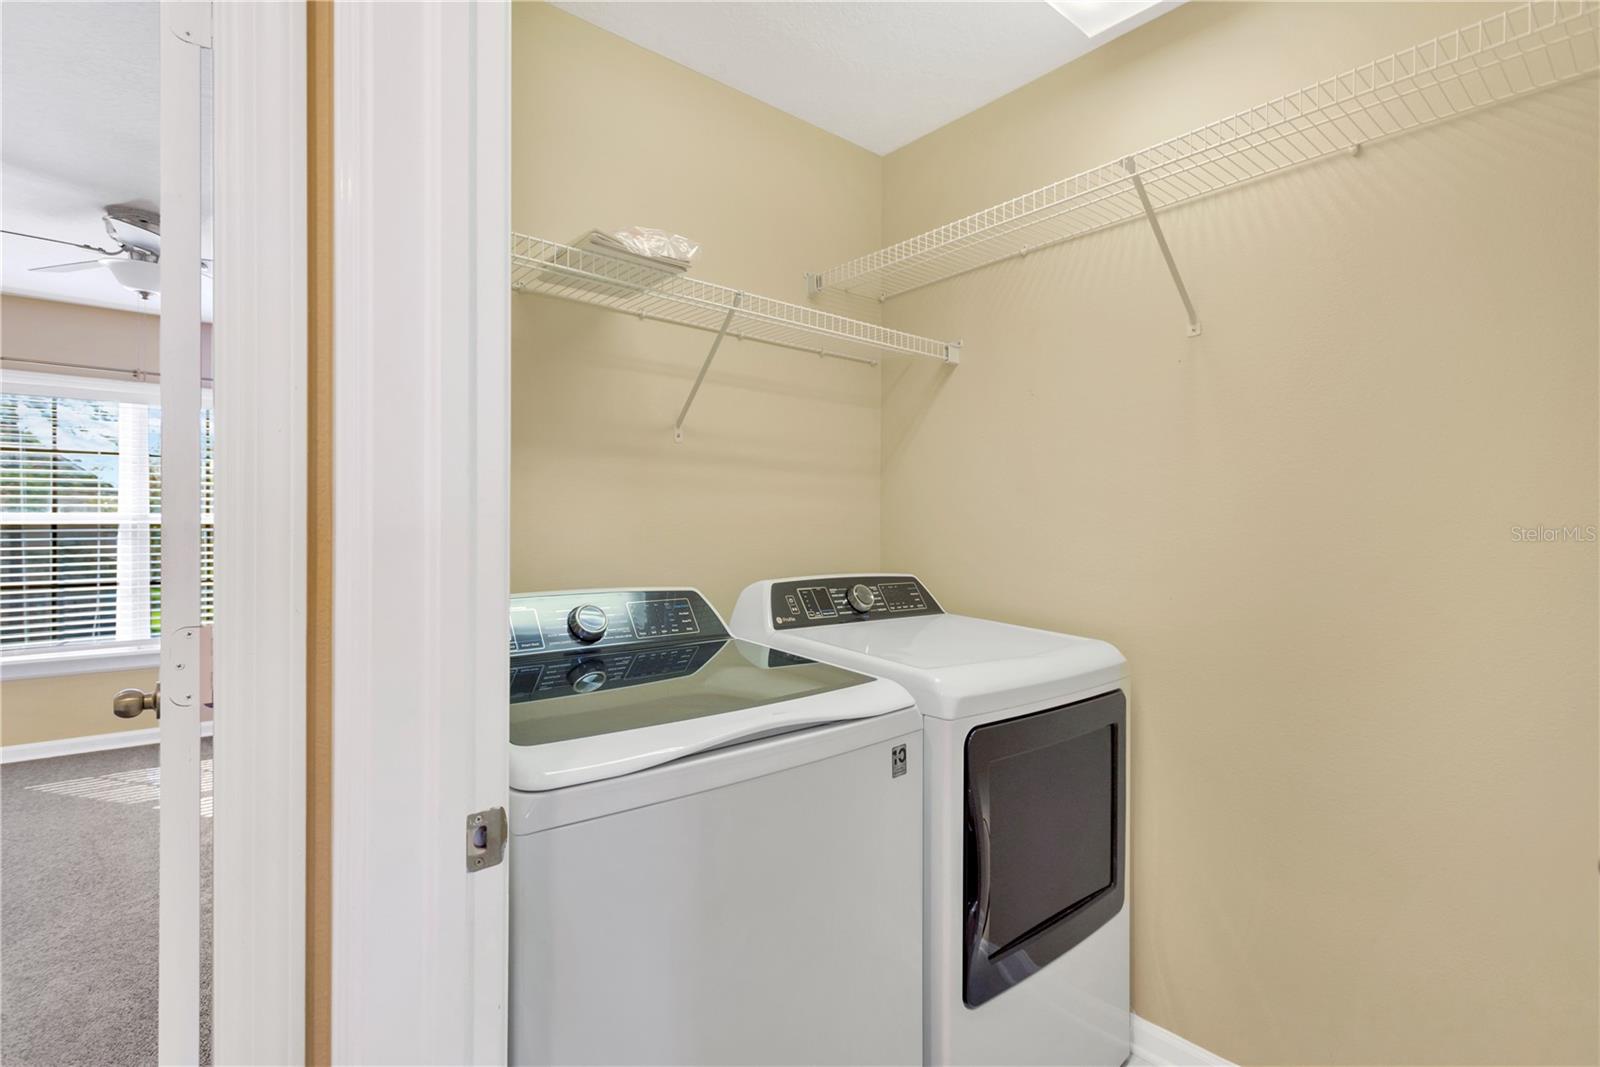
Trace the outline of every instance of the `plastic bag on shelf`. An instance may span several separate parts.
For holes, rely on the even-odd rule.
[[[685,236],[654,228],[630,227],[610,234],[616,241],[633,254],[659,260],[675,261],[687,268],[701,247]]]
[[[560,275],[560,284],[565,287],[625,298],[664,284],[686,273],[691,265],[689,259],[639,250],[651,246],[636,234],[657,234],[661,239],[655,247],[694,254],[699,247],[685,238],[657,230],[647,231],[636,228],[632,231],[612,232],[593,229],[570,242],[577,253],[598,252],[602,258],[581,261],[585,271]],[[669,242],[682,242],[681,246]]]

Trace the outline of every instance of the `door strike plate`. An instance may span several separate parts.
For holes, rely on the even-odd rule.
[[[470,873],[497,865],[501,862],[504,856],[508,828],[507,813],[503,807],[496,807],[468,815],[466,822],[466,868]]]

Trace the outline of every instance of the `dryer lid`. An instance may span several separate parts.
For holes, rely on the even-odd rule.
[[[942,614],[815,629],[804,632],[807,640],[924,672],[981,664],[1003,664],[1048,659],[1068,676],[1122,663],[1122,658],[1115,648],[1103,641],[960,615]]]
[[[912,575],[847,575],[769,580],[751,584],[740,595],[733,616],[733,631],[741,637],[762,641],[794,653],[892,680],[909,689],[924,716],[951,719],[1090,695],[1088,691],[1121,683],[1126,677],[1126,663],[1119,650],[1105,641],[945,612],[922,583]]]

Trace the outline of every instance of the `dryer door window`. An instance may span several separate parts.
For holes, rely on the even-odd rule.
[[[1126,741],[1126,698],[1120,690],[1087,700],[975,728],[966,739],[965,916],[964,1001],[973,1008],[1032,974],[1085,939],[1121,910],[1123,895]]]

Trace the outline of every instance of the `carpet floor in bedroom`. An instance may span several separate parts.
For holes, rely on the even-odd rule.
[[[7,764],[0,768],[0,1033],[0,1061],[7,1065],[150,1064],[157,1063],[159,759],[155,745]],[[210,1063],[211,855],[212,838],[210,740],[202,749],[201,1062]]]

